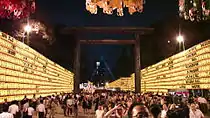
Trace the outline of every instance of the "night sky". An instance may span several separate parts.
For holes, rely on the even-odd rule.
[[[58,23],[65,24],[69,26],[148,26],[158,20],[162,19],[167,16],[170,15],[177,14],[178,12],[177,0],[146,0],[146,4],[145,5],[143,14],[137,13],[134,15],[130,16],[127,12],[125,12],[125,16],[121,17],[117,17],[116,15],[111,15],[113,16],[106,15],[101,12],[98,13],[100,14],[95,15],[91,15],[85,8],[85,0],[36,0],[37,6],[37,13],[40,18],[52,23]]]
[[[154,36],[148,36],[148,41],[143,41],[141,52],[142,58],[142,68],[146,67],[159,61],[173,54],[177,53],[175,41],[173,41],[177,33],[178,24],[176,19],[174,22],[173,19],[178,17],[178,7],[177,0],[146,0],[143,13],[136,13],[133,15],[129,15],[127,11],[124,11],[124,17],[119,17],[114,14],[110,16],[102,13],[100,10],[97,15],[93,15],[88,12],[85,7],[85,0],[36,0],[37,9],[36,14],[36,18],[51,24],[62,24],[70,27],[95,26],[124,26],[147,27],[153,27],[155,23],[156,30],[162,30],[160,31],[156,31],[152,35]],[[82,55],[86,54],[85,55],[85,61],[86,65],[81,65],[81,67],[85,66],[87,72],[88,73],[84,75],[88,77],[85,79],[90,79],[91,74],[94,70],[94,62],[100,59],[102,55],[112,70],[116,69],[119,64],[117,65],[119,59],[123,52],[122,51],[125,46],[117,45],[82,45]],[[86,36],[94,39],[109,38],[117,37],[119,39],[133,36],[120,36],[105,34],[89,34]],[[187,48],[198,42],[189,41],[185,44]],[[191,34],[190,33],[189,39],[197,38]],[[127,62],[125,61],[119,65],[122,66],[117,68],[124,68],[123,64]],[[65,58],[65,53],[62,54],[64,55],[60,54],[60,58]],[[60,47],[61,45],[68,45],[64,43],[60,43]],[[174,24],[170,24],[171,18]],[[169,39],[171,42],[169,45],[167,42]],[[166,47],[169,51],[164,51]],[[159,22],[163,24],[158,26]],[[167,27],[164,29],[161,27]],[[133,56],[132,54],[127,56]],[[172,29],[171,31],[168,29]],[[155,37],[159,36],[159,38]],[[132,51],[129,52],[132,53]]]

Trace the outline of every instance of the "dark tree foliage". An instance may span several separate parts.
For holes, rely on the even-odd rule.
[[[63,66],[64,68],[69,69],[73,71],[74,59],[75,53],[76,39],[75,34],[70,34],[72,33],[67,34],[63,34],[59,31],[61,31],[61,29],[65,28],[65,25],[63,25],[59,24],[55,26],[54,31],[54,36],[56,40],[54,41],[50,47],[48,54],[49,55],[51,59],[57,63]]]
[[[129,45],[125,46],[122,49],[121,54],[116,64],[116,66],[113,70],[115,77],[116,78],[118,79],[120,77],[126,77],[130,76],[130,74],[134,72],[134,52],[133,45],[131,45],[127,46]]]
[[[85,48],[81,47],[81,52],[80,65],[81,63],[80,67],[80,71],[81,75],[80,73],[81,82],[88,82],[86,81],[91,79],[91,76],[88,72],[88,71],[90,64],[88,63],[87,56],[88,56]]]

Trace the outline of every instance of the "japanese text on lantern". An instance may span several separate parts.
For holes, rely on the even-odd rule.
[[[36,51],[24,44],[1,32],[0,33],[0,88],[0,103],[6,98],[9,100],[18,100],[22,99],[24,95],[27,95],[29,98],[33,96],[34,93],[37,97],[41,96],[45,96],[58,93],[65,92],[72,92],[73,88],[73,76],[74,74],[48,59]]]

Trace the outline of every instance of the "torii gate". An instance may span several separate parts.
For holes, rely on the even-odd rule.
[[[141,73],[140,54],[140,36],[143,35],[147,34],[153,31],[153,28],[148,28],[130,27],[83,27],[81,28],[65,28],[62,32],[66,34],[73,32],[77,34],[77,40],[75,52],[74,67],[74,75],[75,73],[74,80],[74,92],[77,93],[81,90],[79,90],[80,78],[80,45],[83,44],[120,44],[118,45],[127,44],[134,45],[135,47],[135,91],[136,93],[140,93],[141,91]],[[135,39],[118,40],[110,39],[91,40],[87,39],[81,39],[81,35],[82,35],[85,33],[92,33],[90,32],[98,33],[102,33],[121,34],[131,34],[135,35]]]

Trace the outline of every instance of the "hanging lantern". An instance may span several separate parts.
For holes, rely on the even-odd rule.
[[[1,18],[14,19],[18,19],[26,17],[28,17],[30,14],[35,12],[35,0],[0,0],[0,16]]]
[[[185,20],[198,21],[210,19],[210,0],[179,0],[179,13],[180,17],[184,18]]]
[[[103,13],[110,15],[113,14],[114,9],[115,10],[117,11],[117,15],[119,16],[123,16],[124,14],[124,10],[123,10],[126,6],[128,9],[128,11],[131,15],[136,12],[141,12],[139,13],[143,12],[143,8],[144,0],[86,0],[86,9],[92,14],[97,14],[98,8],[102,8],[103,9]]]

